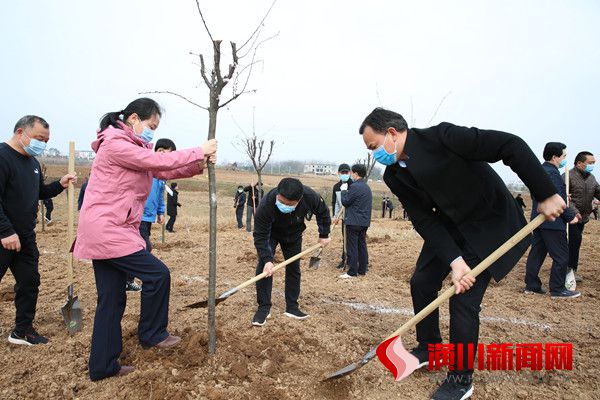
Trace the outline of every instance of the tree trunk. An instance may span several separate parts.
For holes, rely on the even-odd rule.
[[[262,191],[262,173],[257,171],[258,179],[258,198],[257,207],[260,202],[262,198],[261,189]],[[255,211],[256,213],[256,210]]]
[[[216,278],[217,232],[217,197],[216,184],[215,165],[208,163],[209,192],[210,216],[209,251],[209,275],[208,298],[208,350],[209,354],[214,354],[216,350],[216,330],[215,307]],[[209,119],[209,128],[208,139],[215,139],[218,108],[218,94],[215,90],[211,90],[210,96]]]

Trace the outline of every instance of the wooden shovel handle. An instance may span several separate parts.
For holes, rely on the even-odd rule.
[[[67,192],[68,218],[67,246],[68,256],[68,265],[67,263],[69,285],[73,285],[74,281],[73,266],[73,254],[70,250],[74,239],[74,184],[70,181],[68,185]],[[68,174],[75,174],[75,142],[70,140],[69,147]]]
[[[322,244],[318,243],[288,259],[278,264],[273,267],[273,273],[280,269],[295,261],[308,254],[318,249]],[[260,274],[232,289],[232,291],[237,291],[242,289],[262,279],[268,275],[264,272]]]
[[[500,247],[478,264],[475,268],[470,271],[467,275],[476,277],[488,268],[492,264],[511,249],[544,222],[546,216],[539,214],[535,219],[530,222]],[[386,340],[395,336],[401,336],[426,317],[443,303],[455,294],[455,287],[453,284],[437,298],[393,333],[386,338]]]

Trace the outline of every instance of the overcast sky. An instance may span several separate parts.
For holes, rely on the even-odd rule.
[[[401,113],[416,128],[444,122],[508,131],[524,138],[539,156],[546,141],[564,141],[568,147],[570,164],[580,149],[599,153],[600,33],[600,1],[377,1],[279,0],[267,21],[263,38],[279,32],[276,38],[262,45],[257,56],[265,62],[255,69],[249,86],[257,93],[245,95],[220,112],[217,134],[220,160],[239,161],[244,158],[232,144],[242,135],[234,120],[249,134],[255,109],[257,135],[276,140],[275,159],[316,160],[350,163],[367,153],[357,130],[362,120],[374,107],[383,106]],[[51,125],[51,146],[66,152],[68,140],[75,140],[77,149],[87,149],[94,138],[99,119],[104,112],[121,110],[143,90],[173,90],[206,105],[208,96],[190,51],[210,55],[211,48],[193,0],[31,0],[0,2],[0,36],[2,56],[0,67],[0,124],[4,141],[9,138],[16,120],[27,113],[45,117]],[[230,39],[240,44],[252,33],[272,0],[200,1],[214,38],[223,39],[225,55]],[[167,94],[154,96],[166,110],[156,137],[170,137],[182,148],[197,145],[207,139],[208,113]],[[506,166],[497,168],[506,181],[517,180]],[[224,98],[232,91],[226,87]]]

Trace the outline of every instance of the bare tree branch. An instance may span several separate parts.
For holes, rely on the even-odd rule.
[[[437,114],[440,108],[444,102],[447,97],[451,94],[451,91],[449,91],[441,100],[432,116],[428,122],[427,126],[428,125],[430,124]]]
[[[248,93],[256,93],[257,89],[253,89],[251,90],[240,92],[236,94],[231,98],[225,102],[223,104],[219,105],[219,109],[224,107],[242,95]]]
[[[212,42],[214,47],[214,40],[208,27],[200,7],[199,0],[196,0],[197,8],[200,15],[205,28],[211,41],[211,44]]]
[[[188,53],[190,54],[199,57],[200,61],[200,69],[201,75],[205,83],[210,90],[212,84],[211,83],[208,79],[207,75],[206,74],[206,69],[203,55],[202,54],[198,54],[191,52]]]
[[[150,91],[148,92],[140,92],[137,94],[168,94],[176,96],[182,99],[195,106],[208,111],[208,107],[200,105],[191,100],[184,96],[174,92],[168,91]]]
[[[236,43],[234,42],[230,42],[231,46],[233,60],[232,64],[229,65],[229,72],[225,79],[228,81],[232,78],[238,64],[238,59],[236,47]]]
[[[267,12],[255,30],[242,46],[239,48],[240,52],[248,43],[252,41],[252,39],[259,31],[264,24],[264,23],[271,11],[275,4],[277,0],[273,0],[273,1]]]

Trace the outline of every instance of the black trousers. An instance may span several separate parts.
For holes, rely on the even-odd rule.
[[[98,297],[92,337],[91,352],[89,362],[89,373],[91,380],[98,380],[115,375],[120,370],[119,357],[122,351],[122,344],[121,321],[126,305],[125,283],[128,274],[137,276],[143,283],[141,297],[141,307],[138,328],[138,338],[140,343],[145,346],[154,346],[168,337],[169,333],[167,332],[170,290],[170,273],[166,265],[146,250],[142,250],[130,255],[114,259],[98,260],[93,260],[93,264]]]
[[[239,229],[243,228],[243,219],[244,205],[239,205],[241,206],[236,207],[236,216],[238,227]]]
[[[145,221],[141,221],[139,229],[140,233],[140,234],[145,241],[146,245],[146,249],[148,252],[152,252],[152,244],[150,240],[151,231],[152,223],[150,222]]]
[[[170,215],[167,223],[165,229],[168,231],[172,232],[174,227],[174,224],[176,220],[177,215]]]
[[[463,294],[455,295],[450,298],[450,340],[455,346],[459,343],[463,343],[463,369],[458,369],[458,355],[456,353],[454,370],[447,373],[459,377],[461,382],[469,383],[474,370],[467,368],[468,352],[468,344],[473,343],[476,350],[479,334],[479,318],[480,306],[491,277],[490,272],[486,270],[478,276],[472,288]],[[428,262],[418,263],[410,282],[413,305],[415,315],[436,299],[445,279],[451,271],[449,266],[434,256]],[[439,311],[437,309],[415,326],[420,349],[427,350],[427,344],[442,343],[439,325]],[[466,246],[461,246],[463,251],[463,259],[472,268],[477,265],[480,261],[473,251]]]
[[[296,311],[299,307],[298,300],[300,293],[301,274],[300,269],[300,260],[296,260],[285,267],[285,289],[286,311]],[[257,298],[258,306],[259,310],[269,311],[272,305],[271,300],[273,277],[268,277],[256,282]],[[279,243],[285,259],[291,258],[302,251],[302,239],[301,235],[298,239],[292,242],[280,242],[279,239],[271,237],[270,242],[270,246],[274,254],[277,246]],[[264,264],[259,261],[256,270],[256,275],[263,273]]]
[[[45,213],[45,217],[49,220],[51,220],[51,215],[53,211],[54,207],[52,199],[46,199],[48,200],[43,200],[43,203],[46,211]]]
[[[582,242],[582,236],[584,228],[584,224],[582,223],[575,224],[569,225],[569,242],[568,240],[569,248],[569,267],[576,271],[578,266],[579,258],[580,247]]]
[[[363,227],[350,225],[346,225],[347,254],[348,268],[348,275],[355,276],[358,274],[363,275],[367,273],[368,269],[368,253],[366,241],[366,237],[367,227]]]
[[[390,219],[392,218],[393,208],[388,208],[389,213],[389,217]]]
[[[36,237],[34,232],[28,235],[19,235],[21,246],[21,252],[7,250],[0,246],[0,282],[9,268],[14,277],[16,282],[14,287],[16,315],[15,322],[15,330],[20,333],[24,333],[27,328],[31,327],[35,317],[40,281],[40,276],[38,271],[39,253],[36,243]]]
[[[553,260],[549,283],[549,288],[551,292],[559,292],[565,289],[565,281],[569,258],[569,250],[565,231],[545,229],[536,229],[533,234],[532,245],[528,257],[526,265],[525,283],[527,289],[537,290],[541,289],[542,283],[539,277],[539,271],[548,253]]]

